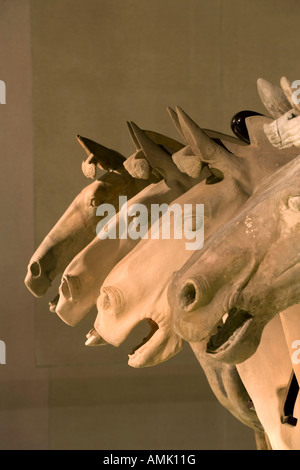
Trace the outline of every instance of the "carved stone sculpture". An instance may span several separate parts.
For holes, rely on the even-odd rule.
[[[96,209],[100,204],[109,203],[117,207],[119,194],[126,195],[129,199],[151,184],[158,182],[161,178],[160,174],[152,172],[143,154],[142,150],[138,149],[139,153],[139,159],[148,166],[147,175],[138,173],[134,164],[136,153],[127,159],[117,152],[84,137],[78,135],[77,139],[88,155],[87,159],[82,164],[82,171],[87,178],[94,178],[96,174],[96,166],[107,172],[96,181],[84,188],[77,196],[34,253],[29,262],[25,283],[28,289],[37,297],[44,296],[55,277],[64,270],[76,254],[82,250],[86,245],[94,239],[99,219],[96,215]],[[182,145],[174,140],[160,134],[149,131],[144,131],[147,136],[159,145],[170,155],[180,149]],[[51,304],[51,309],[54,310],[58,297]],[[128,165],[129,171],[124,167],[124,163],[130,161]]]
[[[167,291],[173,272],[177,270],[186,262],[188,267],[191,263],[194,269],[195,258],[202,257],[202,253],[206,251],[207,241],[204,248],[193,255],[185,250],[185,238],[177,240],[144,240],[121,261],[111,272],[103,284],[100,297],[98,301],[98,317],[95,324],[96,331],[107,341],[116,345],[125,339],[133,327],[143,318],[148,318],[157,323],[156,312],[168,312]],[[204,180],[174,202],[183,204],[189,201],[201,201],[205,208],[205,240],[227,221],[231,220],[245,203],[260,178],[295,156],[295,152],[277,151],[277,156],[273,148],[263,134],[262,125],[266,118],[256,117],[249,118],[249,132],[255,143],[260,141],[260,145],[253,144],[247,148],[248,158],[245,147],[236,145],[236,153],[242,152],[244,157],[238,157],[212,141],[184,112],[178,109],[182,130],[194,154],[200,156],[204,161],[209,162],[211,171],[224,175],[221,182],[211,185],[206,185]],[[187,320],[190,302],[192,304],[192,290],[196,288],[191,281],[183,290],[183,300],[187,305],[185,315],[179,314],[180,320],[189,330],[189,341],[203,340],[194,329],[193,321],[190,328]],[[136,352],[134,358],[130,359],[129,364],[147,365],[147,348],[145,344],[142,350]],[[153,275],[151,268],[162,273],[155,286],[151,281]],[[264,139],[264,144],[259,138],[260,133]],[[160,332],[156,331],[155,336],[159,338]],[[142,271],[136,276],[137,268]],[[151,263],[147,261],[151,253]],[[223,273],[223,265],[218,269]],[[164,352],[160,347],[156,351]],[[136,311],[138,315],[132,315]],[[180,270],[178,276],[182,275]],[[154,336],[151,341],[155,341]]]
[[[296,157],[260,183],[251,197],[237,216],[222,227],[209,239],[199,255],[192,258],[176,275],[169,293],[169,298],[174,321],[174,328],[182,337],[203,350],[219,361],[238,364],[237,370],[253,402],[274,449],[299,449],[300,435],[296,427],[297,420],[290,412],[284,411],[284,404],[294,395],[292,409],[295,405],[295,415],[299,416],[298,384],[300,377],[299,365],[291,361],[291,346],[296,342],[300,332],[298,326],[300,292],[298,285],[298,252],[300,196],[300,157]],[[265,326],[269,322],[267,333],[261,337]],[[285,310],[290,306],[296,306],[291,310]]]
[[[263,411],[263,397],[258,385],[260,380],[259,370],[264,362],[271,372],[271,359],[268,348],[272,332],[282,345],[293,339],[293,320],[298,313],[285,313],[285,309],[299,302],[297,243],[300,188],[300,161],[298,155],[295,109],[291,110],[290,85],[283,78],[280,89],[263,80],[258,81],[259,94],[272,118],[248,111],[236,116],[236,124],[246,118],[246,128],[235,129],[239,139],[200,128],[181,108],[167,109],[184,143],[183,144],[151,131],[142,131],[133,123],[128,124],[135,151],[129,159],[88,139],[78,138],[88,155],[81,168],[86,177],[95,178],[97,165],[108,172],[81,192],[42,243],[30,261],[25,283],[35,296],[44,295],[55,276],[63,271],[59,294],[50,306],[67,324],[76,325],[96,303],[98,314],[93,328],[87,335],[86,345],[121,344],[140,321],[148,321],[151,332],[129,356],[129,365],[136,367],[152,366],[168,359],[181,350],[184,340],[188,341],[220,403],[242,422],[254,429],[259,448],[270,448],[265,432],[269,436],[272,448],[296,448],[297,433],[286,431],[285,422],[293,423],[293,418],[286,408],[274,418],[270,415],[279,402],[274,391],[282,386],[290,395],[294,383],[288,351],[276,356],[282,367],[282,373],[269,378],[269,385],[265,385],[270,397],[270,410]],[[117,209],[120,195],[127,196],[129,209],[138,203],[150,209],[150,204],[173,203],[182,208],[187,204],[204,204],[205,243],[201,250],[186,250],[187,238],[174,236],[143,239],[98,237],[95,232],[98,220],[95,207],[107,201]],[[102,230],[118,227],[124,214],[120,212]],[[160,236],[166,214],[158,222]],[[294,139],[282,138],[290,121],[294,121],[285,135]],[[172,226],[176,216],[171,213],[168,224]],[[282,426],[276,424],[279,415]],[[130,219],[130,210],[125,217]]]
[[[133,123],[128,126],[131,136],[136,148],[136,153],[123,163],[133,177],[138,177],[143,179],[152,172],[160,175],[163,181],[148,186],[128,202],[128,210],[133,204],[142,203],[147,207],[156,203],[170,203],[180,195],[206,177],[210,183],[214,177],[202,160],[185,147],[175,141],[156,133],[149,131],[142,131]],[[111,270],[139,241],[130,239],[103,239],[96,238],[78,254],[67,267],[63,274],[58,296],[51,304],[51,308],[67,323],[74,326],[87,314],[96,303],[102,283]],[[223,144],[229,144],[243,145],[234,138],[211,130],[206,130],[213,140]],[[182,133],[177,113],[169,107],[169,112],[177,128]],[[92,345],[99,344],[97,335],[89,336],[87,344]],[[116,220],[116,229],[118,233],[119,221],[119,214]],[[169,157],[169,152],[173,152],[172,158],[178,168],[174,164]]]
[[[250,399],[241,382],[236,371],[231,372],[227,366],[217,365],[218,373],[209,364],[207,366],[204,359],[203,366],[206,370],[207,375],[215,393],[223,405],[232,411],[235,416],[246,424],[254,428],[257,436],[258,441],[264,440],[263,435],[263,430],[254,411],[249,409],[249,403]],[[105,342],[94,330],[88,336],[92,344],[104,344]],[[214,177],[207,169],[201,171],[207,178],[206,182],[211,184],[214,180],[218,181],[218,177]],[[220,134],[212,132],[214,139],[218,141],[221,136],[228,142],[235,143],[236,140],[228,136],[224,136]],[[149,142],[141,132],[136,128],[136,132],[147,148],[148,159],[149,157]],[[182,340],[171,332],[170,333],[174,340],[174,347],[173,352],[176,352],[177,348],[176,344],[181,348]],[[236,390],[232,397],[228,398],[226,390]],[[190,164],[184,167],[188,174],[191,168]],[[197,164],[198,171],[202,168],[203,162]],[[190,181],[190,186],[197,183],[197,178],[193,181]],[[176,152],[177,156],[177,163],[179,160],[180,150]],[[185,158],[186,152],[183,150],[181,158]],[[85,173],[89,175],[92,173],[85,169]],[[190,157],[193,152],[188,152]],[[208,183],[207,188],[212,187]],[[89,159],[88,165],[92,164]],[[178,180],[178,176],[176,176],[175,181]],[[160,161],[160,168],[163,161]],[[197,176],[194,171],[193,176]],[[225,382],[223,385],[222,377]],[[200,157],[196,157],[198,161]],[[170,177],[168,182],[170,184]],[[172,343],[171,340],[168,344]],[[223,145],[221,141],[219,142]]]
[[[206,341],[207,351],[219,360],[230,363],[242,362],[254,353],[259,343],[264,326],[273,316],[300,301],[300,288],[297,283],[298,275],[298,246],[300,219],[300,157],[297,157],[270,176],[264,179],[236,217],[223,226],[211,237],[198,255],[178,271],[170,289],[171,310],[174,317],[174,329],[185,339],[191,341]]]
[[[119,261],[136,246],[140,239],[124,238],[117,236],[113,239],[108,238],[102,239],[96,236],[94,240],[82,251],[77,255],[67,267],[63,274],[61,284],[59,288],[59,298],[56,308],[56,313],[68,324],[75,325],[87,314],[96,303],[102,283],[108,274]],[[149,209],[151,204],[171,203],[174,199],[211,174],[206,168],[198,178],[192,178],[181,172],[173,162],[168,153],[155,143],[132,122],[131,126],[135,140],[141,149],[140,151],[146,158],[148,168],[154,170],[162,176],[161,181],[149,185],[128,201],[127,206],[128,212],[125,216],[127,225],[133,221],[133,216],[128,215],[131,207],[136,204],[142,204]],[[119,233],[120,222],[123,216],[123,212],[115,218],[116,233]]]
[[[124,168],[123,163],[125,158],[115,152],[92,141],[78,136],[78,139],[88,153],[94,152],[92,156],[102,169],[109,170],[100,179],[92,183],[82,190],[42,242],[33,255],[29,263],[25,283],[28,289],[37,297],[43,296],[47,291],[54,278],[63,271],[75,255],[80,251],[94,238],[97,223],[96,210],[99,205],[105,202],[117,205],[119,193],[126,194],[131,197],[152,181],[133,178]],[[110,157],[114,163],[110,166]]]

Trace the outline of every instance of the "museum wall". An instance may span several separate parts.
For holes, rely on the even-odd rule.
[[[256,81],[259,76],[277,84],[282,74],[293,80],[298,78],[296,41],[298,37],[300,4],[295,0],[120,0],[0,0],[0,79],[6,82],[7,102],[0,109],[0,139],[2,152],[1,191],[2,230],[0,339],[6,342],[7,364],[0,366],[0,449],[256,449],[253,433],[234,418],[219,404],[207,384],[205,376],[187,344],[177,356],[153,368],[133,369],[127,365],[127,352],[145,335],[142,326],[121,347],[88,348],[84,345],[86,332],[94,325],[95,309],[75,328],[69,327],[48,309],[48,302],[57,294],[58,278],[44,298],[36,299],[27,291],[24,282],[28,261],[36,248],[74,198],[89,181],[81,173],[81,163],[85,156],[75,137],[78,133],[128,156],[134,152],[125,121],[132,120],[140,126],[180,139],[169,118],[165,107],[179,105],[202,127],[230,133],[230,118],[243,108],[265,113],[257,93]]]

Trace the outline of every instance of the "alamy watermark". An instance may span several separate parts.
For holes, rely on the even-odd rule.
[[[292,349],[296,349],[295,350],[292,354],[291,359],[293,364],[299,364],[300,362],[300,340],[294,340],[291,346]]]
[[[0,340],[0,364],[6,364],[6,345],[4,341]]]
[[[0,80],[0,104],[6,104],[6,85],[4,81],[2,80]]]
[[[96,227],[96,232],[99,239],[142,239],[184,239],[190,241],[185,244],[186,250],[197,250],[202,248],[204,241],[204,204],[185,204],[181,205],[176,203],[169,205],[165,203],[161,204],[150,204],[150,210],[142,203],[131,204],[128,208],[126,196],[119,196],[119,210],[117,214],[114,205],[108,203],[102,204],[97,207],[96,216],[103,216],[103,218]]]

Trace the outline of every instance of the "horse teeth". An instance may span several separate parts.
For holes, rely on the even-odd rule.
[[[225,313],[222,318],[223,323],[224,325],[228,317],[228,313]]]

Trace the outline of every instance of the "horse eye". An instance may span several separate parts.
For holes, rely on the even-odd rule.
[[[288,199],[288,207],[296,211],[300,211],[300,196],[293,196]]]

